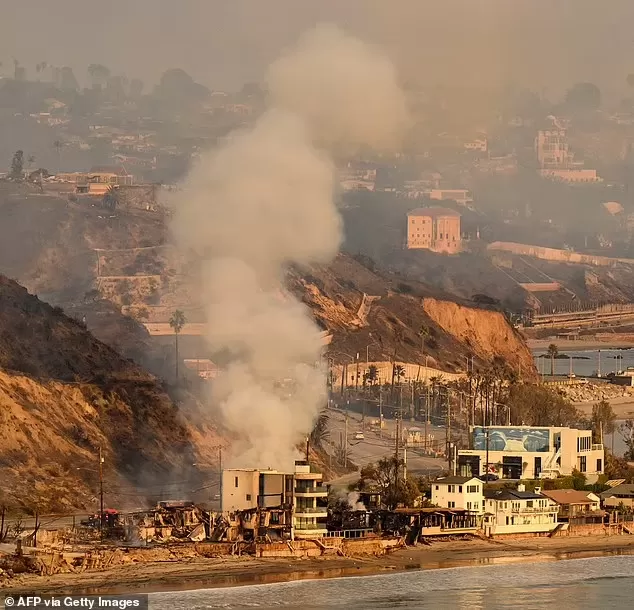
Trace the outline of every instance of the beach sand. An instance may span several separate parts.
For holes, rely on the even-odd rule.
[[[349,576],[364,576],[399,571],[507,563],[523,561],[543,561],[598,556],[608,554],[634,554],[634,536],[619,535],[615,536],[589,536],[485,541],[477,539],[441,542],[405,548],[383,557],[341,557],[310,559],[260,559],[247,556],[217,559],[191,558],[170,562],[159,562],[128,564],[103,571],[47,576],[24,574],[10,580],[8,586],[2,587],[2,593],[75,594],[102,594],[143,593],[271,583],[299,580]]]

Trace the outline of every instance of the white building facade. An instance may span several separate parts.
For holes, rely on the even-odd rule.
[[[482,481],[474,477],[449,476],[433,482],[431,488],[431,500],[434,505],[444,508],[466,510],[474,513],[481,514],[484,512],[484,506],[483,485]]]
[[[474,427],[471,431],[471,449],[458,450],[458,473],[462,476],[481,476],[485,474],[500,478],[516,480],[525,479],[553,478],[571,475],[574,469],[584,474],[589,483],[594,483],[604,471],[605,457],[603,445],[592,443],[592,431],[561,427],[530,427],[496,426],[494,427]]]
[[[518,490],[506,489],[485,492],[485,513],[483,523],[484,534],[489,536],[503,534],[540,533],[550,532],[558,527],[558,516],[559,506],[554,501],[538,493],[526,492],[521,485]]]
[[[292,511],[292,537],[320,537],[327,533],[326,521],[328,513],[326,503],[328,492],[322,481],[322,474],[312,471],[308,462],[301,461],[296,462],[294,474],[270,470],[246,469],[229,469],[222,472],[221,509],[223,513],[233,513],[258,509],[287,508]]]
[[[310,537],[321,537],[327,533],[326,520],[328,515],[326,506],[322,505],[321,500],[325,500],[328,494],[327,490],[322,484],[322,474],[317,472],[311,472],[311,468],[308,462],[296,462],[294,477],[294,509],[293,522],[294,536],[303,538]]]

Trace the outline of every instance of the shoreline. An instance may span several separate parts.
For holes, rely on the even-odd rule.
[[[603,350],[607,351],[614,350],[626,350],[634,348],[634,342],[625,340],[603,341],[592,339],[586,340],[548,339],[536,339],[526,338],[525,341],[528,348],[533,352],[547,350],[550,344],[556,345],[559,350],[580,351],[590,351]]]
[[[343,577],[369,576],[410,571],[490,565],[509,563],[553,561],[615,555],[634,555],[634,536],[627,535],[603,536],[567,536],[559,538],[528,538],[509,540],[486,540],[440,541],[404,548],[384,556],[324,557],[314,559],[256,558],[249,556],[222,558],[209,558],[195,557],[171,561],[158,561],[126,564],[100,571],[43,576],[31,574],[19,575],[0,587],[1,593],[76,594],[141,594],[172,591],[181,591],[279,583],[293,581]]]

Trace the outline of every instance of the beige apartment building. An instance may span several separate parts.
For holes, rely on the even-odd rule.
[[[431,207],[427,208],[416,208],[408,213],[407,224],[407,249],[427,249],[435,252],[452,254],[461,251],[461,237],[460,214],[452,209],[439,207]]]

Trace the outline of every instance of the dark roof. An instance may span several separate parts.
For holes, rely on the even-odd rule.
[[[474,479],[478,480],[477,477],[472,477],[450,476],[445,477],[434,480],[436,484],[440,483],[445,484],[463,484]]]
[[[627,497],[634,496],[634,484],[622,484],[607,490],[599,494],[603,499],[608,498],[614,496],[625,496]]]
[[[422,207],[416,208],[408,212],[407,216],[429,216],[431,217],[444,216],[461,217],[460,213],[452,209],[444,207],[436,206],[431,207]]]
[[[521,491],[511,489],[491,490],[486,490],[485,488],[484,493],[485,498],[499,500],[519,500],[541,499],[545,496],[531,492]]]

